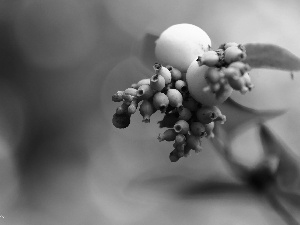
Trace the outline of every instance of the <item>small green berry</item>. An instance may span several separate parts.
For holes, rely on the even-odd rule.
[[[190,110],[186,108],[181,108],[183,109],[179,110],[179,115],[178,119],[187,121],[191,119],[192,115],[191,111]]]
[[[183,98],[182,94],[176,89],[169,89],[167,92],[167,96],[169,100],[169,104],[174,107],[178,108],[182,108],[183,106],[182,107]]]
[[[245,51],[244,53],[240,48],[239,48],[235,46],[230,46],[232,47],[228,47],[225,51],[225,57],[224,59],[227,64],[229,64],[236,61],[241,61],[245,59],[246,57]]]
[[[171,162],[177,162],[180,158],[177,153],[177,150],[175,149],[170,153],[169,158]]]
[[[137,93],[137,97],[140,99],[147,99],[151,98],[154,94],[154,92],[150,86],[151,85],[145,84],[143,85],[142,85],[138,88]]]
[[[204,136],[205,132],[205,127],[202,123],[198,122],[192,122],[190,126],[191,134],[195,136],[201,137]]]
[[[199,151],[203,150],[202,146],[201,145],[201,141],[199,136],[189,135],[187,137],[186,145],[190,148],[194,150],[195,150],[196,153],[201,152]]]
[[[165,80],[165,84],[167,84],[171,83],[172,78],[171,77],[171,72],[165,67],[158,63],[155,63],[154,66],[153,66],[156,73],[157,74],[161,75]]]
[[[143,122],[148,123],[150,122],[150,118],[151,116],[156,110],[151,102],[147,100],[143,100],[142,104],[140,106],[140,110],[139,108],[140,113],[143,117]]]
[[[171,76],[172,80],[176,81],[182,79],[182,75],[181,71],[176,68],[173,67],[169,65],[165,67],[171,72]]]
[[[128,112],[128,108],[130,104],[126,103],[128,102],[123,102],[121,106],[119,106],[116,110],[116,114],[123,114]]]
[[[163,93],[159,92],[155,94],[153,98],[153,102],[154,108],[161,111],[161,112],[165,112],[166,109],[169,104],[169,98]]]
[[[182,80],[177,80],[175,83],[175,88],[182,93],[184,93],[188,92],[188,88],[186,82]]]
[[[216,51],[206,51],[208,52],[203,52],[205,53],[201,56],[198,56],[197,60],[200,66],[202,65],[206,65],[207,66],[212,67],[217,65],[219,61],[219,56]]]
[[[130,122],[130,115],[125,113],[121,114],[116,114],[116,112],[113,116],[112,122],[115,127],[121,129],[123,129],[129,126]]]
[[[138,83],[134,84],[132,84],[131,87],[137,89],[142,85],[150,85],[150,78],[148,78],[140,80]]]
[[[165,80],[161,75],[157,74],[153,75],[150,79],[150,85],[151,89],[158,91],[161,91],[165,86]]]
[[[187,134],[189,130],[189,124],[184,120],[180,120],[176,122],[174,126],[174,129],[177,133],[182,134]]]
[[[166,140],[164,141],[174,141],[176,137],[179,134],[173,129],[170,129],[166,130],[163,134],[159,134],[158,138],[159,142]]]
[[[136,96],[137,92],[137,90],[133,88],[127,88],[124,92],[125,96],[126,95]]]
[[[213,132],[214,126],[214,122],[212,122],[204,125],[206,134],[207,139],[208,138],[214,138],[214,134]]]
[[[202,106],[197,112],[197,119],[203,124],[207,124],[213,121],[221,121],[223,124],[226,120],[226,116],[222,115],[221,111],[220,110],[217,106]]]
[[[123,97],[124,91],[117,91],[112,97],[112,101],[116,102],[120,102],[123,101]]]

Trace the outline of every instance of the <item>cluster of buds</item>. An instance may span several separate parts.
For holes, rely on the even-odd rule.
[[[170,65],[164,66],[156,62],[153,67],[155,73],[151,78],[143,79],[132,85],[124,91],[119,91],[112,96],[113,102],[122,102],[122,105],[117,108],[112,121],[115,127],[120,128],[126,128],[130,123],[130,118],[132,114],[136,112],[139,106],[139,111],[143,118],[142,121],[149,124],[151,115],[157,111],[165,114],[164,119],[158,122],[161,128],[164,127],[170,128],[158,136],[158,141],[173,141],[174,150],[170,154],[170,160],[174,162],[178,161],[181,157],[190,155],[191,149],[197,153],[202,150],[201,143],[201,138],[205,137],[210,138],[214,138],[213,130],[215,121],[226,122],[226,117],[221,112],[217,106],[206,106],[196,101],[189,93],[186,81],[183,73]]]
[[[215,93],[217,99],[221,97],[230,87],[244,94],[252,89],[255,86],[251,83],[251,79],[249,75],[250,67],[249,65],[243,62],[246,57],[246,51],[244,46],[233,42],[229,42],[221,45],[216,51],[211,50],[206,52],[201,56],[199,56],[197,60],[200,65],[205,65],[210,67],[206,73],[206,78],[208,85],[204,90],[209,91]]]

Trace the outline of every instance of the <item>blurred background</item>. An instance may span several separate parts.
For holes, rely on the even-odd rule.
[[[142,118],[137,112],[132,118],[131,126],[122,131],[112,127],[111,119],[118,104],[111,101],[111,97],[116,91],[125,89],[138,80],[152,75],[151,67],[142,63],[140,56],[144,53],[140,47],[144,36],[148,33],[158,35],[169,26],[179,23],[192,23],[206,31],[210,37],[214,48],[225,42],[233,41],[239,43],[259,42],[277,44],[300,56],[300,13],[300,2],[296,0],[277,1],[271,0],[260,1],[174,0],[127,0],[1,0],[0,5],[0,213],[0,225],[69,225],[84,224],[89,225],[190,224],[222,225],[243,224],[284,224],[282,220],[261,196],[256,195],[246,188],[229,188],[231,184],[238,184],[224,163],[215,152],[208,140],[203,140],[204,150],[201,154],[182,159],[176,163],[170,163],[168,156],[173,144],[164,142],[158,143],[157,136],[162,132],[155,123],[163,117],[158,113],[153,116],[150,124],[141,123]],[[267,123],[299,157],[300,140],[298,136],[300,108],[299,96],[300,74],[296,73],[293,81],[288,72],[268,70],[251,70],[255,90],[242,96],[238,93],[233,95],[233,99],[246,106],[256,109],[289,109],[286,114]],[[255,126],[248,126],[235,137],[232,147],[236,157],[247,166],[254,166],[260,159],[261,147]],[[213,188],[219,183],[228,184],[228,188]]]

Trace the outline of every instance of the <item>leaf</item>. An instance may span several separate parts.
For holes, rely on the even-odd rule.
[[[155,54],[155,41],[159,38],[157,35],[149,34],[151,33],[146,33],[144,37],[134,46],[133,51],[134,53],[141,61],[147,68],[152,68],[153,64],[158,61],[157,60]]]
[[[260,129],[260,136],[264,151],[268,154],[271,155],[277,154],[279,157],[279,162],[278,167],[276,173],[276,177],[279,187],[284,190],[295,191],[300,191],[300,159],[277,137],[272,133],[270,129],[265,126],[266,125],[261,124]]]
[[[279,46],[273,44],[253,43],[245,44],[247,57],[245,61],[247,63],[253,68],[270,68],[289,71],[300,71],[300,58],[295,55],[289,51]]]
[[[218,106],[222,112],[223,114],[227,116],[227,120],[223,126],[222,124],[222,127],[226,132],[229,136],[233,136],[237,130],[238,129],[256,120],[257,121],[264,121],[281,115],[285,113],[287,111],[281,110],[255,110],[241,105],[230,98],[228,98],[222,105]]]

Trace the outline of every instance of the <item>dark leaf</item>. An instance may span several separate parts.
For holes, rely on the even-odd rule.
[[[267,155],[272,155],[276,154],[279,158],[279,163],[278,165],[276,178],[280,188],[284,190],[295,191],[299,191],[300,180],[300,159],[277,137],[271,132],[271,130],[264,125],[260,125],[260,135],[262,144],[264,150]]]
[[[158,61],[157,60],[155,54],[155,42],[158,38],[158,36],[156,35],[151,34],[147,33],[141,40],[137,42],[133,49],[134,54],[136,55],[147,68],[152,68],[153,64]]]
[[[273,44],[253,43],[245,44],[247,56],[245,62],[249,64],[253,68],[270,68],[289,71],[300,71],[300,58],[295,55],[289,51],[279,46]]]

